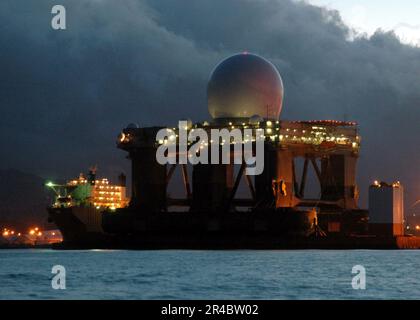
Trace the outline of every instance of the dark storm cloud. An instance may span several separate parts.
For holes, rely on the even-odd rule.
[[[2,111],[0,126],[3,151],[0,167],[18,167],[44,174],[57,173],[69,175],[95,162],[107,170],[117,170],[124,164],[123,153],[115,149],[114,141],[119,129],[131,121],[144,125],[173,123],[179,119],[189,117],[196,121],[207,118],[205,91],[207,78],[213,67],[221,58],[236,52],[246,50],[263,55],[275,63],[283,77],[286,93],[282,119],[320,119],[327,118],[357,120],[361,125],[363,144],[359,173],[362,193],[366,193],[366,185],[372,178],[399,179],[406,184],[410,200],[420,193],[419,186],[420,50],[401,44],[392,33],[377,32],[371,39],[360,37],[352,41],[353,34],[343,23],[338,13],[290,0],[244,1],[209,0],[143,1],[84,0],[62,1],[67,7],[67,31],[53,31],[50,26],[51,8],[57,1],[4,0],[0,4],[0,104]]]

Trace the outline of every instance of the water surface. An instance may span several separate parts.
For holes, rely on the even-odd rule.
[[[319,250],[284,251],[253,251],[249,250],[227,251],[200,251],[178,250],[148,251],[114,251],[110,250],[64,251],[38,249],[28,250],[0,250],[0,299],[420,299],[420,251],[392,251],[358,250],[345,251]],[[51,284],[52,275],[51,270],[54,265],[63,265],[66,269],[66,290],[53,290]],[[353,290],[351,283],[353,275],[351,272],[353,265],[363,265],[366,270],[366,290]]]

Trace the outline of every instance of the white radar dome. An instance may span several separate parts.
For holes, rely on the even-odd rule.
[[[247,118],[257,115],[265,119],[274,120],[278,120],[282,107],[284,90],[281,77],[275,66],[270,62],[263,58],[257,55],[248,53],[240,53],[227,58],[218,64],[211,74],[207,89],[208,107],[209,112],[213,119],[224,119]]]

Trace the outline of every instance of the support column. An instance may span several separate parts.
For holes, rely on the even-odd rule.
[[[335,201],[340,201],[343,208],[348,209],[353,209],[357,208],[357,199],[356,174],[357,157],[353,155],[331,155],[321,160],[321,178],[322,183],[321,187],[322,193],[322,200]]]
[[[278,148],[269,144],[265,144],[264,169],[262,174],[255,177],[255,184],[257,203],[262,204],[272,204],[276,207],[292,207],[294,204],[294,196],[293,192],[294,188],[293,165],[293,158],[292,153],[288,150]]]
[[[130,152],[130,157],[132,161],[132,175],[133,179],[132,184],[132,199],[129,205],[150,211],[159,211],[166,210],[167,175],[166,169],[166,165],[160,165],[156,160],[156,148],[140,148]]]

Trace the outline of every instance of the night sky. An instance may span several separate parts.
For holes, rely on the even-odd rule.
[[[399,180],[405,185],[408,206],[420,197],[420,49],[401,44],[394,34],[378,31],[369,38],[357,35],[343,23],[338,12],[286,0],[269,1],[183,0],[170,1],[62,0],[1,0],[0,5],[0,135],[2,150],[0,161],[0,169],[15,168],[40,175],[46,178],[73,177],[95,163],[103,175],[116,176],[121,170],[126,171],[129,163],[123,151],[116,149],[115,142],[119,131],[132,121],[141,125],[175,125],[180,118],[191,118],[194,122],[209,118],[206,102],[206,84],[213,67],[223,58],[244,50],[262,55],[274,63],[283,77],[285,92],[285,99],[281,118],[287,120],[325,119],[352,120],[360,123],[362,146],[358,174],[363,206],[365,205],[368,184],[375,179],[388,181]],[[57,31],[51,28],[51,7],[56,4],[64,4],[67,10],[67,30]]]

